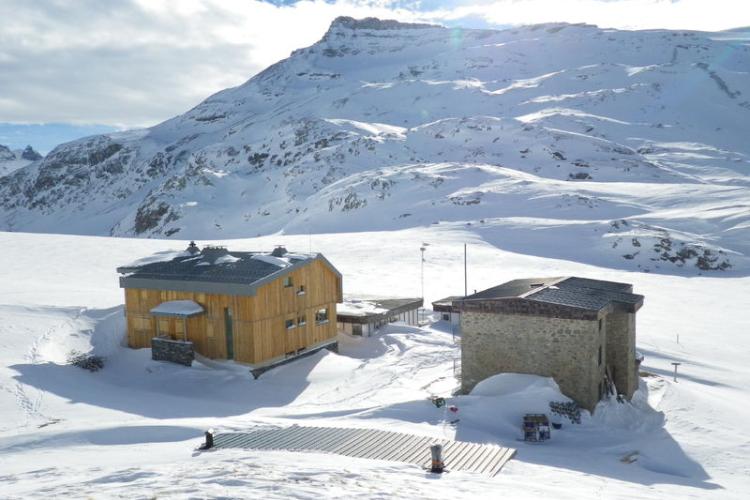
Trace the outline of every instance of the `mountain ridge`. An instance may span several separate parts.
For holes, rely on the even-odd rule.
[[[372,19],[337,18],[319,41],[264,70],[240,86],[220,91],[185,113],[148,129],[88,137],[56,147],[44,160],[0,178],[0,227],[10,230],[51,231],[122,236],[225,238],[284,232],[382,230],[439,224],[474,229],[485,240],[508,248],[617,267],[656,272],[748,271],[748,150],[739,128],[750,112],[750,92],[743,68],[750,67],[748,46],[710,39],[697,32],[602,30],[591,25],[549,24],[501,30],[461,30]]]

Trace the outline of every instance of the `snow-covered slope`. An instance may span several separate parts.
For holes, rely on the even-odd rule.
[[[90,137],[59,146],[45,160],[0,179],[0,227],[10,230],[88,234],[194,238],[237,237],[265,234],[399,229],[433,224],[469,227],[502,248],[629,269],[692,274],[713,269],[745,274],[750,271],[750,144],[747,139],[750,116],[750,47],[740,41],[713,39],[711,34],[696,32],[606,30],[586,25],[540,25],[501,31],[456,29],[339,17],[318,44],[297,51],[240,86],[219,92],[188,112],[149,129]]]
[[[267,250],[280,243],[296,251],[321,251],[343,272],[345,293],[412,296],[420,291],[420,244],[429,243],[424,270],[426,302],[463,291],[463,243],[469,239],[469,289],[482,289],[513,278],[572,274],[632,283],[647,299],[637,318],[637,349],[645,354],[640,390],[631,404],[603,403],[579,425],[566,425],[545,445],[519,442],[522,413],[546,410],[548,399],[563,400],[550,380],[503,376],[483,384],[472,395],[451,397],[458,383],[453,366],[461,351],[446,322],[422,329],[392,324],[371,339],[341,336],[339,353],[318,353],[252,379],[246,369],[228,362],[197,363],[191,368],[151,360],[149,349],[133,350],[120,346],[125,323],[115,267],[157,251],[182,250],[188,242],[0,232],[0,462],[0,498],[301,498],[602,499],[744,499],[750,486],[750,443],[745,423],[750,419],[750,379],[747,299],[750,291],[750,277],[680,277],[621,271],[503,251],[467,230],[435,227],[383,232],[285,236],[217,242],[238,250]],[[495,479],[458,470],[436,477],[413,465],[320,454],[234,450],[194,453],[206,429],[245,430],[254,426],[288,426],[292,424],[380,429],[515,447],[519,453]],[[106,355],[105,368],[92,374],[67,363],[70,350]],[[459,409],[457,415],[430,403],[431,394],[444,397]],[[682,362],[678,383],[671,380],[672,362]]]
[[[1,177],[43,158],[43,156],[36,151],[29,145],[24,149],[12,150],[7,146],[0,144],[0,177]]]

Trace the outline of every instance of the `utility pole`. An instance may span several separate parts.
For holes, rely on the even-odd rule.
[[[422,243],[422,246],[420,247],[421,257],[421,297],[424,301],[424,267],[425,259],[424,255],[427,248],[426,247],[430,245],[426,243]]]
[[[679,362],[673,362],[671,363],[674,367],[674,376],[673,378],[674,382],[677,382],[677,368],[682,364]]]
[[[425,259],[424,255],[426,250],[429,245],[428,243],[422,243],[422,246],[420,247],[421,257],[421,297],[423,302],[422,311],[422,316],[421,320],[424,320],[424,267]]]
[[[465,292],[464,297],[468,296],[467,275],[467,245],[465,242],[464,247],[464,272]]]

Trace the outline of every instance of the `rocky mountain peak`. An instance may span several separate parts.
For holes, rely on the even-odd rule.
[[[21,158],[25,160],[34,161],[38,160],[43,158],[43,156],[35,150],[33,149],[31,145],[27,145],[25,149],[21,153]]]
[[[394,20],[383,20],[373,17],[358,19],[346,16],[341,16],[334,19],[330,25],[329,30],[336,28],[342,28],[354,30],[390,30],[413,29],[444,29],[442,26],[423,23],[407,23]]]
[[[7,146],[0,144],[0,161],[6,161],[15,159],[15,155],[13,151]]]

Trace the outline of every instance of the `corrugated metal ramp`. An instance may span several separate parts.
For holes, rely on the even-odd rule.
[[[474,472],[493,476],[497,474],[508,460],[514,456],[516,450],[489,444],[482,444],[441,439],[380,430],[325,427],[309,427],[295,425],[287,428],[265,429],[242,433],[220,433],[214,436],[214,448],[241,448],[261,450],[278,450],[322,452],[354,457],[410,463],[427,469],[431,463],[430,446],[436,444],[443,445],[443,456],[446,469]]]

